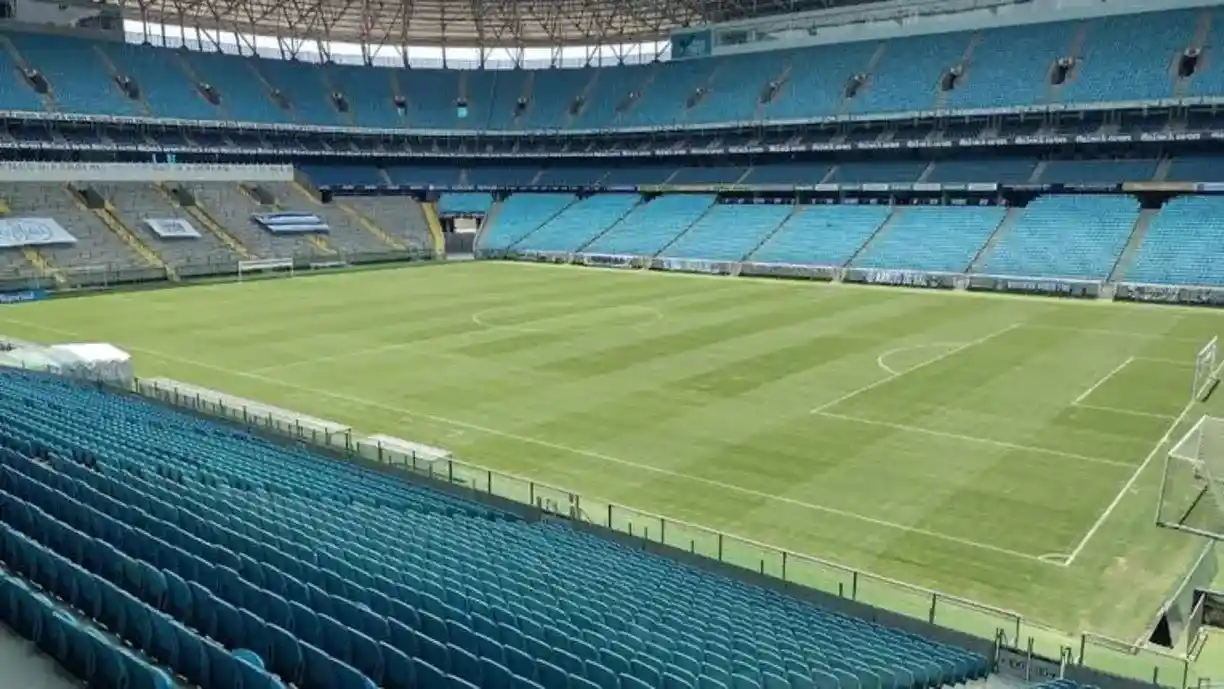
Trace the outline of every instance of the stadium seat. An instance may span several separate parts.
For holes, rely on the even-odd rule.
[[[714,196],[705,194],[677,195],[661,196],[643,203],[635,208],[618,223],[597,238],[585,249],[586,253],[631,256],[653,256],[684,232],[710,209],[715,200]]]
[[[787,205],[757,205],[717,204],[694,224],[688,231],[659,255],[665,258],[703,259],[722,261],[740,261],[776,231],[796,207]]]
[[[547,252],[573,252],[579,250],[594,238],[629,214],[642,200],[637,194],[597,194],[575,203],[547,222],[520,244],[519,249]]]
[[[1224,285],[1224,267],[1218,257],[1219,248],[1224,240],[1224,199],[1212,196],[1174,198],[1168,201],[1152,220],[1138,247],[1132,263],[1122,278],[1127,282],[1153,284],[1208,285]]]
[[[985,658],[919,637],[844,616],[601,539],[561,523],[529,522],[480,505],[221,427],[131,398],[40,374],[3,370],[0,378],[0,559],[13,576],[0,577],[3,621],[61,655],[66,667],[89,667],[103,686],[169,687],[145,657],[201,686],[275,687],[286,681],[305,687],[528,687],[781,686],[790,673],[842,687],[872,677],[912,676],[912,686],[935,686],[983,677],[989,668]],[[102,634],[84,633],[45,615],[24,580],[46,587],[77,610],[85,610],[131,648],[118,648]],[[294,576],[307,582],[309,602],[289,602],[295,619],[270,622],[287,614],[268,584]],[[177,617],[167,618],[148,601],[178,598],[176,578],[187,580],[190,604],[166,605]],[[372,610],[375,593],[386,597],[411,626]],[[67,638],[91,639],[87,655]]]
[[[1117,261],[1131,234],[1139,214],[1138,201],[1129,197],[1108,195],[1092,196],[1051,195],[1036,199],[1023,209],[1010,228],[1004,229],[993,248],[983,258],[978,272],[996,275],[1070,278],[1104,280]]]
[[[532,193],[521,193],[512,195],[502,203],[500,211],[494,220],[481,234],[479,248],[487,250],[502,250],[510,248],[559,214],[578,199],[572,194]]]
[[[960,273],[967,270],[971,261],[998,227],[1007,209],[995,206],[912,206],[897,208],[888,222],[851,263],[851,267],[886,269],[909,269],[922,271]]]
[[[773,236],[747,258],[751,261],[765,263],[799,264],[829,266],[841,266],[846,264],[889,216],[891,208],[887,206],[865,205],[831,205],[827,206],[800,206]]]

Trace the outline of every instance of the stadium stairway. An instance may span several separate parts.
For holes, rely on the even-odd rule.
[[[594,241],[618,223],[640,203],[641,199],[637,194],[596,194],[576,202],[520,242],[519,248],[548,252],[581,252],[582,248]]]
[[[205,230],[212,234],[239,257],[248,260],[255,258],[254,253],[235,237],[222,227],[206,210],[199,206],[193,194],[188,190],[180,186],[168,187],[162,183],[153,183],[153,187],[158,193],[162,194],[167,202],[174,206],[182,209],[195,218]]]
[[[405,244],[388,234],[371,219],[347,203],[333,199],[333,204],[352,219],[359,226],[390,248],[397,251],[403,251],[407,249]]]
[[[878,225],[854,251],[849,256],[840,266],[850,266],[866,252],[876,239],[883,235],[890,226],[897,221],[902,210],[894,205],[890,210],[886,219]]]
[[[81,210],[92,212],[112,232],[116,235],[150,266],[164,270],[169,280],[178,281],[178,275],[170,265],[120,220],[109,200],[95,190],[89,187],[69,185],[66,190]]]
[[[1117,282],[1129,269],[1133,263],[1139,248],[1142,244],[1153,221],[1159,213],[1159,209],[1143,209],[1139,213],[1128,241],[1108,275],[1107,282]]]
[[[31,66],[16,46],[7,35],[0,34],[0,45],[20,74],[11,74],[12,79],[18,83],[16,88],[6,94],[5,102],[12,102],[19,110],[24,102],[28,107],[37,104],[42,107],[29,107],[30,111],[40,109],[51,112],[60,110],[52,89],[48,88],[45,93],[40,93],[36,90],[21,76],[30,70]]]
[[[145,97],[145,90],[149,85],[135,82],[135,97],[122,91],[118,85],[120,79],[126,77],[134,80],[134,76],[123,73],[103,48],[101,44],[94,43],[92,48],[100,63],[109,75],[115,88],[120,89],[121,95],[136,105],[139,114],[149,118],[153,113]]]
[[[686,224],[682,230],[656,250],[648,257],[652,258],[660,256],[670,248],[687,237],[694,228],[699,226],[702,222],[719,204],[713,201],[707,206],[694,218]]]
[[[184,74],[190,82],[192,88],[203,101],[214,110],[215,116],[224,121],[235,121],[234,117],[227,106],[224,96],[217,91],[215,104],[205,96],[203,88],[206,82],[202,80],[190,63],[180,51],[167,51],[169,55],[168,59],[172,61],[174,66]]]
[[[261,209],[270,209],[275,212],[280,212],[292,210],[281,204],[272,192],[256,184],[249,184],[241,183],[236,185],[240,193]],[[330,257],[336,256],[340,253],[331,246],[330,242],[322,236],[314,233],[307,233],[303,239],[318,253]]]
[[[1194,34],[1188,47],[1199,50],[1201,55],[1207,43],[1212,30],[1213,14],[1209,8],[1200,10],[1196,19]],[[1173,97],[1181,99],[1190,95],[1190,88],[1194,75],[1187,77],[1181,77],[1178,73],[1175,65],[1171,69],[1175,79],[1173,90]],[[1213,59],[1209,55],[1208,60]]]
[[[1006,212],[996,229],[979,249],[967,266],[964,272],[975,272],[980,268],[980,264],[984,257],[992,252],[999,239],[1009,231],[1023,213],[1023,207],[1010,207]]]
[[[66,279],[62,272],[55,266],[33,246],[25,246],[20,248],[23,255],[26,260],[37,272],[40,276],[52,279],[57,285],[62,287],[66,285]]]
[[[739,261],[747,261],[784,228],[794,222],[797,216],[808,207],[797,203],[792,205],[787,216],[771,231],[763,234],[759,237],[759,241],[751,248],[738,258]]]
[[[358,252],[392,249],[404,249],[403,244],[396,241],[369,219],[335,202],[325,204],[304,174],[295,171],[295,178],[292,182],[278,185],[271,192],[278,193],[278,200],[284,200],[283,195],[291,192],[306,201],[332,228],[331,240],[328,245]]]
[[[421,205],[433,246],[434,256],[439,259],[445,258],[445,241],[441,222],[439,218],[435,201],[424,201]],[[500,203],[496,202],[491,205],[486,215],[486,223],[491,223],[496,213],[496,209],[500,208]]]

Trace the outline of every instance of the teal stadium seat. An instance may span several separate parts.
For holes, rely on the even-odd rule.
[[[519,249],[549,252],[576,252],[605,230],[619,222],[641,202],[641,197],[636,194],[597,194],[574,203],[523,240]]]
[[[464,215],[483,214],[488,212],[493,203],[493,195],[486,192],[455,192],[442,194],[437,201],[438,212],[442,215]]]
[[[909,206],[897,207],[891,220],[851,263],[851,267],[886,269],[907,269],[935,272],[964,272],[982,247],[999,226],[1007,209],[995,206]]]
[[[510,248],[546,223],[576,201],[577,197],[571,194],[540,193],[521,193],[512,195],[503,202],[499,212],[491,225],[483,230],[480,236],[479,248],[487,250],[502,250]]]
[[[121,93],[95,49],[94,42],[79,38],[36,34],[12,33],[6,35],[24,58],[39,69],[50,83],[60,109],[68,112],[120,116],[133,116],[142,114],[136,104]]]
[[[661,196],[643,203],[635,208],[619,222],[592,242],[584,251],[593,254],[640,256],[654,256],[708,211],[714,203],[716,197],[706,194],[678,194]]]
[[[556,523],[524,521],[499,511],[127,397],[44,375],[3,369],[0,379],[0,619],[100,686],[161,689],[173,673],[202,688],[274,689],[290,682],[305,689],[521,687],[789,687],[919,689],[984,677],[990,668],[986,658],[917,636],[829,612],[770,591],[732,581]],[[44,588],[68,607],[60,612],[32,588]]]
[[[1224,266],[1218,258],[1220,247],[1224,245],[1224,198],[1213,196],[1173,198],[1153,217],[1124,278],[1126,282],[1157,284],[1203,285],[1224,285]]]
[[[748,257],[754,262],[830,266],[844,266],[886,220],[891,212],[891,207],[878,205],[800,206],[774,235]]]
[[[756,205],[718,204],[711,209],[674,243],[660,254],[663,258],[704,259],[722,261],[739,261],[754,250],[786,221],[795,206],[783,205]]]
[[[1106,279],[1117,261],[1131,234],[1139,213],[1138,201],[1131,197],[1107,195],[1094,196],[1050,195],[1036,199],[1023,209],[1010,228],[1005,228],[991,251],[984,256],[977,272],[996,275],[1035,277],[1054,277],[1099,280]]]

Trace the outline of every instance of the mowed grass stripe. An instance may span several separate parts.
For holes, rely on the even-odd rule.
[[[1083,388],[1054,405],[1057,394],[1130,355],[1191,360],[1201,332],[1213,332],[1221,319],[1210,312],[814,285],[482,263],[441,269],[390,271],[154,293],[154,308],[140,296],[47,302],[5,311],[28,325],[11,324],[10,334],[61,340],[105,339],[134,348],[141,375],[170,375],[316,415],[453,449],[462,458],[581,490],[593,508],[605,497],[1022,611],[1065,629],[1090,628],[1130,639],[1134,632],[1095,625],[1129,625],[1139,617],[1109,612],[1124,598],[1130,608],[1153,609],[1187,554],[1150,525],[1150,499],[1127,497],[1071,569],[1035,560],[1086,528],[1079,507],[1097,500],[1081,486],[1116,491],[1116,483],[1069,458],[1067,464],[1007,448],[968,451],[950,439],[915,440],[902,432],[835,427],[806,414],[813,405],[886,376],[875,360],[889,349],[939,341],[966,341],[1007,322],[1030,322],[1068,340],[1034,345],[1050,355],[1023,360],[995,380],[999,395],[965,384],[945,390],[934,377],[926,385],[933,401],[919,404],[923,424],[981,432],[1029,404],[1050,406],[1014,432],[1067,451],[1054,436],[1066,429],[1085,454],[1134,443],[1111,428],[1109,415],[1065,407]],[[505,303],[508,316],[531,300],[554,300],[577,313],[556,337],[531,341],[504,329],[466,330],[474,312]],[[675,299],[663,320],[624,325],[614,305],[599,313],[585,304],[615,293],[623,304]],[[248,367],[406,343],[403,348],[260,374]],[[802,348],[807,341],[833,359],[804,366],[770,353]],[[671,352],[644,346],[643,356],[605,363],[602,357],[659,337]],[[939,349],[901,353],[888,361],[901,371],[942,353]],[[717,326],[753,315],[770,313],[751,328],[720,334]],[[1101,387],[1121,406],[1134,381],[1122,375],[1123,388]],[[1073,376],[1055,362],[1072,356],[1083,370]],[[858,353],[836,349],[840,340],[862,342]],[[752,565],[753,548],[726,553]],[[217,327],[225,332],[213,344],[199,336]],[[734,377],[745,367],[767,382]],[[705,328],[705,342],[678,334]],[[568,360],[570,370],[548,371],[553,362]],[[1132,420],[1123,433],[1145,434]],[[1155,369],[1145,386],[1165,381]],[[896,419],[898,405],[879,405]],[[859,596],[877,595],[865,582]],[[702,373],[715,385],[702,391]]]

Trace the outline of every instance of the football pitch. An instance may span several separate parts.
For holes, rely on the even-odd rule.
[[[0,314],[0,333],[42,341],[108,341],[132,351],[138,375],[170,377],[385,434],[446,448],[467,462],[565,487],[582,495],[585,508],[615,502],[1019,612],[1033,621],[1070,632],[1089,630],[1133,641],[1200,548],[1197,540],[1153,526],[1166,437],[1186,430],[1209,406],[1189,403],[1194,354],[1224,328],[1224,315],[1208,310],[499,263],[469,263],[103,295],[8,306]],[[899,600],[879,601],[923,616],[929,599]],[[859,597],[871,601],[873,580],[860,582]]]

